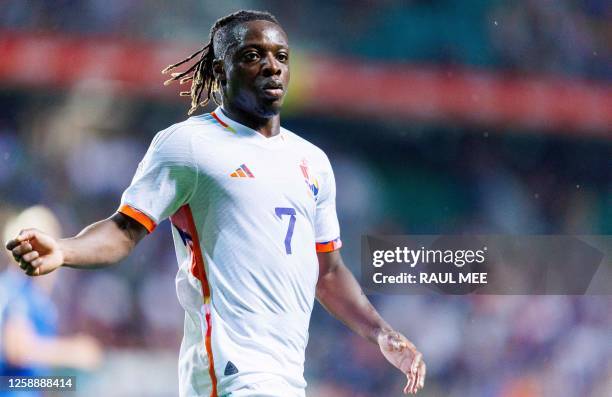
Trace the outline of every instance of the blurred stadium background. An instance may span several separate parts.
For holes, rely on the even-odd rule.
[[[283,124],[327,150],[335,169],[338,188],[338,208],[345,246],[343,254],[355,273],[359,274],[359,237],[367,233],[612,234],[612,4],[604,0],[487,0],[325,1],[191,0],[67,0],[47,1],[3,0],[0,6],[0,222],[26,206],[43,203],[53,209],[70,235],[92,222],[111,215],[155,132],[186,117],[187,100],[176,95],[176,87],[162,87],[161,69],[202,45],[214,20],[239,8],[267,9],[277,16],[287,31],[293,48],[292,81]],[[612,297],[604,296],[376,296],[371,298],[385,317],[419,346],[428,362],[428,381],[422,396],[612,396]],[[57,305],[59,333],[89,332],[104,344],[105,360],[96,371],[79,373],[79,396],[173,396],[177,394],[176,362],[182,330],[182,313],[174,292],[175,260],[168,227],[162,225],[121,265],[106,271],[86,272],[61,270],[53,298]],[[401,395],[403,377],[386,363],[377,350],[354,335],[317,305],[312,319],[306,365],[309,397],[372,397]]]

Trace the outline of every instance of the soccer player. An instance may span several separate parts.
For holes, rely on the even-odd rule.
[[[25,229],[6,245],[27,275],[40,276],[60,267],[88,268],[115,263],[128,255],[135,245],[160,222],[169,217],[179,265],[176,281],[178,298],[185,311],[184,336],[179,355],[180,396],[264,396],[277,397],[304,396],[306,383],[303,376],[304,355],[308,337],[308,325],[315,296],[325,308],[360,335],[379,346],[384,357],[408,377],[404,393],[414,393],[423,387],[426,368],[421,354],[410,341],[390,327],[377,313],[344,263],[338,250],[341,245],[335,205],[335,182],[329,160],[320,149],[281,126],[279,113],[289,82],[290,51],[287,36],[277,20],[267,12],[241,11],[219,19],[211,29],[210,40],[203,48],[182,61],[168,67],[166,73],[197,58],[184,72],[174,72],[168,81],[191,82],[191,91],[180,94],[192,97],[189,115],[212,99],[220,105],[211,113],[192,117],[157,133],[122,198],[118,211],[108,219],[90,225],[73,238],[57,240],[36,229]]]

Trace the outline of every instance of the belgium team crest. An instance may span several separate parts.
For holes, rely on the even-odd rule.
[[[318,198],[319,188],[319,184],[316,178],[310,174],[307,159],[303,158],[300,164],[300,168],[304,177],[305,182],[311,194],[316,202]]]

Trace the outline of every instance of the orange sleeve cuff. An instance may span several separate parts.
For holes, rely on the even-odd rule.
[[[157,225],[151,218],[142,212],[127,205],[122,205],[117,211],[133,219],[142,225],[150,234],[154,230]]]
[[[331,252],[337,250],[342,247],[342,242],[339,237],[337,239],[327,242],[320,243],[316,243],[316,252]]]

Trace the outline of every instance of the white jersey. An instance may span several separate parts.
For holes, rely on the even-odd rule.
[[[341,246],[335,203],[335,182],[330,163],[324,151],[282,127],[279,135],[269,138],[228,118],[220,107],[213,113],[192,117],[157,134],[139,167],[130,186],[123,194],[120,212],[138,221],[150,231],[165,218],[170,218],[179,267],[176,279],[177,295],[186,313],[179,363],[180,396],[303,396],[306,383],[303,376],[304,356],[319,270],[316,251],[333,251]]]

